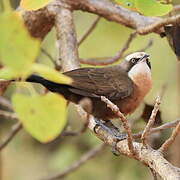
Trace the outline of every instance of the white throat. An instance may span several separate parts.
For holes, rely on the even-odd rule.
[[[144,96],[147,94],[150,89],[152,84],[151,71],[146,62],[141,62],[139,63],[138,63],[132,67],[130,71],[129,70],[128,75],[131,79],[137,86],[141,92]]]

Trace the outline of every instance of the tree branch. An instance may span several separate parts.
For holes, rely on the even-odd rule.
[[[94,21],[87,31],[85,33],[80,39],[78,42],[78,46],[80,46],[84,41],[92,32],[95,28],[99,22],[101,18],[101,17],[98,16]]]
[[[133,145],[133,139],[132,134],[128,121],[124,115],[120,112],[119,108],[108,99],[106,97],[102,96],[101,95],[101,100],[106,103],[109,108],[115,113],[113,114],[116,114],[122,122],[124,128],[127,133],[128,137],[127,138],[128,142],[128,146],[129,150],[133,156],[134,154],[135,156],[135,151]]]
[[[160,103],[160,97],[157,97],[154,107],[153,111],[152,112],[149,120],[143,132],[141,139],[143,143],[143,145],[147,145],[146,139],[155,121],[155,118],[157,113],[159,109]]]
[[[100,152],[104,150],[106,146],[104,145],[106,144],[103,144],[99,145],[89,151],[80,157],[80,159],[75,162],[64,170],[64,171],[52,177],[47,178],[44,180],[52,180],[59,179],[63,178],[73,172],[79,168],[89,160],[93,158],[100,153]]]
[[[17,120],[17,118],[15,114],[15,113],[10,112],[2,110],[0,110],[0,116],[2,116],[4,118],[8,119]]]
[[[160,131],[167,129],[176,127],[177,125],[180,121],[180,119],[177,119],[177,120],[170,122],[164,124],[158,127],[150,129],[150,133],[149,131],[148,135],[159,132]],[[138,132],[140,133],[133,134],[133,138],[136,139],[141,138],[143,132]]]
[[[164,144],[163,143],[159,150],[161,153],[164,153],[175,140],[175,139],[179,133],[180,131],[180,122],[179,122],[176,127],[173,131],[172,134],[169,139],[166,140]]]
[[[14,125],[9,133],[9,135],[4,139],[0,145],[0,151],[6,147],[16,135],[22,128],[22,124],[19,122]]]
[[[55,18],[55,23],[57,35],[57,40],[60,48],[59,55],[61,62],[62,68],[63,66],[63,71],[67,71],[70,70],[75,69],[78,67],[79,67],[78,53],[77,48],[78,48],[75,30],[72,13],[69,9],[63,8],[59,8]]]
[[[176,16],[169,17],[158,21],[152,24],[142,28],[138,28],[137,31],[139,34],[144,35],[149,34],[147,33],[155,32],[162,27],[169,24],[174,24],[180,22],[180,15],[176,15]]]
[[[101,58],[97,58],[96,56],[96,58],[80,59],[80,62],[84,64],[95,65],[99,65],[97,66],[104,65],[108,65],[114,63],[119,60],[119,59],[123,57],[124,52],[129,48],[130,44],[137,35],[137,34],[138,33],[134,32],[130,34],[128,38],[123,47],[119,50],[115,56],[111,57]]]
[[[112,2],[105,0],[100,0],[102,1],[96,0],[54,0],[54,1],[44,8],[40,9],[36,11],[27,11],[21,12],[22,15],[24,19],[24,22],[29,31],[32,36],[37,38],[44,39],[44,38],[50,30],[51,30],[55,23],[55,19],[57,11],[60,7],[73,10],[81,10],[92,13],[105,18],[107,20],[119,23],[131,28],[136,29],[152,24],[162,19],[160,18],[143,16],[137,13],[121,7],[116,4],[113,4]],[[157,32],[159,33],[163,30],[161,30]]]
[[[155,22],[161,18],[148,17],[140,15],[139,13],[126,9],[118,5],[113,3],[112,1],[104,0],[98,1],[100,0],[65,0],[70,6],[71,4],[72,9],[80,10],[92,13],[101,16],[110,21],[113,21],[124,25],[131,28],[136,29],[140,27],[144,27]]]
[[[137,50],[136,51],[139,52],[144,52],[148,49],[153,45],[153,40],[151,38],[146,45],[146,46]],[[124,55],[123,56],[122,58],[134,52],[134,51],[132,52],[130,52]]]
[[[0,97],[0,104],[5,107],[9,109],[10,110],[12,110],[12,106],[10,101],[8,99],[1,96]]]
[[[62,60],[62,64],[63,70],[67,71],[79,67],[78,58],[77,48],[77,44],[73,22],[72,18],[72,14],[70,10],[79,9],[97,14],[106,18],[125,25],[129,27],[137,29],[153,23],[159,20],[161,18],[150,18],[142,16],[137,13],[129,11],[114,4],[106,0],[62,0],[58,2],[66,2],[71,8],[66,8],[61,6],[56,12],[55,22],[59,45],[60,56]],[[142,143],[132,142],[136,155],[132,157],[132,153],[129,150],[129,145],[127,140],[119,141],[118,143],[118,138],[114,134],[110,133],[107,129],[100,126],[97,128],[96,135],[93,129],[98,125],[96,121],[93,116],[89,115],[89,122],[88,126],[91,131],[100,139],[105,143],[113,147],[117,141],[116,148],[119,153],[123,154],[129,157],[136,159],[140,161],[144,164],[148,166],[158,174],[165,180],[179,180],[180,176],[180,169],[173,166],[166,160],[164,158],[160,152],[156,151],[149,147],[144,147]],[[83,113],[87,119],[87,113],[82,110],[82,115]]]
[[[126,140],[122,140],[124,141],[119,141],[116,146],[116,148],[118,151],[120,153],[126,156],[134,158],[139,160],[143,163],[148,166],[159,174],[161,178],[162,178],[165,180],[179,180],[180,176],[180,168],[173,166],[166,160],[164,158],[160,152],[158,151],[156,151],[149,147],[144,147],[142,143],[134,142],[133,141],[133,146],[136,151],[136,156],[132,156],[130,152],[129,153],[128,141]],[[113,146],[117,141],[117,137],[108,132],[107,129],[102,129],[104,128],[100,126],[97,131],[96,134],[96,136],[102,140],[105,143],[111,146]],[[91,116],[90,115],[89,127],[94,134],[94,129],[96,125],[96,120]],[[85,113],[84,111],[82,114]],[[83,111],[82,108],[81,111]]]

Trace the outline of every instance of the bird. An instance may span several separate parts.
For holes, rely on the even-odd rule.
[[[48,80],[38,75],[34,74],[30,75],[26,80],[28,82],[39,83],[45,87],[52,92],[61,94],[66,99],[71,102],[78,104],[83,98],[89,98],[92,103],[92,110],[91,114],[96,118],[101,120],[106,121],[110,119],[117,118],[115,114],[107,106],[104,102],[100,100],[103,95],[116,105],[117,105],[120,111],[125,115],[132,114],[141,103],[146,95],[150,90],[152,85],[151,66],[149,59],[150,55],[144,52],[136,52],[126,56],[119,64],[113,65],[101,68],[94,67],[80,68],[62,73],[72,79],[72,83],[67,85],[63,84],[56,83]]]

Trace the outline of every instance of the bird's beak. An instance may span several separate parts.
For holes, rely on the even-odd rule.
[[[147,54],[145,55],[141,58],[140,62],[146,62],[149,68],[151,69],[151,64],[149,60],[150,58],[149,59],[150,55]]]
[[[140,62],[145,62],[149,61],[149,59],[150,55],[146,54],[141,58]]]

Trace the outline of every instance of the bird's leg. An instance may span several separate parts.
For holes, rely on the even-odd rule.
[[[115,140],[111,149],[112,153],[117,156],[121,155],[120,154],[118,151],[116,147],[118,142],[123,140],[127,138],[127,135],[124,133],[120,132],[120,129],[114,125],[111,121],[108,121],[106,124],[111,130],[114,136],[115,136]]]
[[[95,128],[94,126],[94,131],[96,134],[99,127],[101,127],[102,128],[114,137],[115,141],[114,139],[114,145],[112,147],[112,153],[117,156],[118,154],[119,156],[119,153],[116,148],[116,144],[120,141],[121,141],[127,138],[127,135],[123,133],[122,134],[116,126],[114,126],[114,125],[110,120],[106,121],[108,120],[105,121],[97,119],[95,119],[96,123]]]

